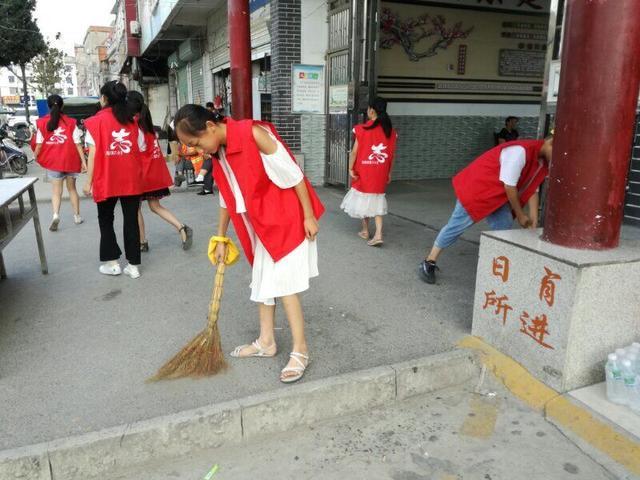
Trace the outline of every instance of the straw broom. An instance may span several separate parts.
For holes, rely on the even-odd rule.
[[[224,272],[226,266],[224,262],[220,262],[217,267],[211,300],[209,307],[207,327],[160,369],[149,381],[156,381],[164,379],[173,379],[187,377],[200,377],[214,375],[226,369],[227,365],[221,346],[220,334],[217,323],[223,289]]]

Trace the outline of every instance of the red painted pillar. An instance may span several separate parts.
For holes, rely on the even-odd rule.
[[[618,245],[622,220],[625,189],[640,81],[640,0],[568,0],[563,42],[562,61],[553,153],[551,167],[543,238],[552,243],[575,248],[596,250],[614,248]]]
[[[230,49],[230,59],[232,99],[232,112],[235,120],[253,118],[252,105],[252,85],[250,22],[249,0],[228,0],[228,25]]]

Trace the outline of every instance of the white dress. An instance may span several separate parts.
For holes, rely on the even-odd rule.
[[[317,242],[306,239],[293,251],[277,262],[273,260],[256,234],[246,214],[246,206],[236,178],[226,159],[225,149],[221,147],[218,153],[220,164],[233,193],[236,205],[236,213],[240,214],[249,233],[254,256],[251,285],[251,301],[271,305],[275,305],[275,298],[291,295],[305,291],[309,288],[309,279],[319,275],[317,261]],[[284,189],[293,187],[302,181],[304,177],[300,167],[290,158],[289,154],[282,144],[268,131],[277,145],[277,151],[273,154],[269,155],[261,153],[264,168],[270,180],[280,188]],[[220,207],[227,208],[224,200],[220,194]]]
[[[341,204],[341,209],[345,211],[350,217],[362,219],[385,215],[389,212],[386,198],[386,194],[363,193],[353,188],[351,188],[345,196]]]

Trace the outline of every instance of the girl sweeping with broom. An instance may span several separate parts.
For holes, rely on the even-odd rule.
[[[253,343],[237,347],[231,355],[238,358],[259,357],[275,357],[277,350],[274,334],[275,298],[281,298],[292,332],[293,346],[289,362],[279,375],[283,383],[291,383],[301,379],[309,362],[308,349],[304,333],[304,317],[298,293],[309,289],[309,279],[318,275],[316,236],[318,232],[318,218],[324,213],[324,208],[287,147],[270,124],[249,120],[234,121],[197,105],[186,105],[179,110],[175,118],[176,131],[182,143],[214,155],[213,174],[220,191],[220,221],[217,236],[225,237],[231,220],[252,268],[251,300],[259,304],[260,336]],[[220,264],[226,257],[227,243],[220,242],[215,249],[215,258]]]

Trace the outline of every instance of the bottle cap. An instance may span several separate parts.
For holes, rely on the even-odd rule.
[[[611,361],[617,361],[618,357],[617,356],[615,353],[610,353],[608,356],[608,360]]]

